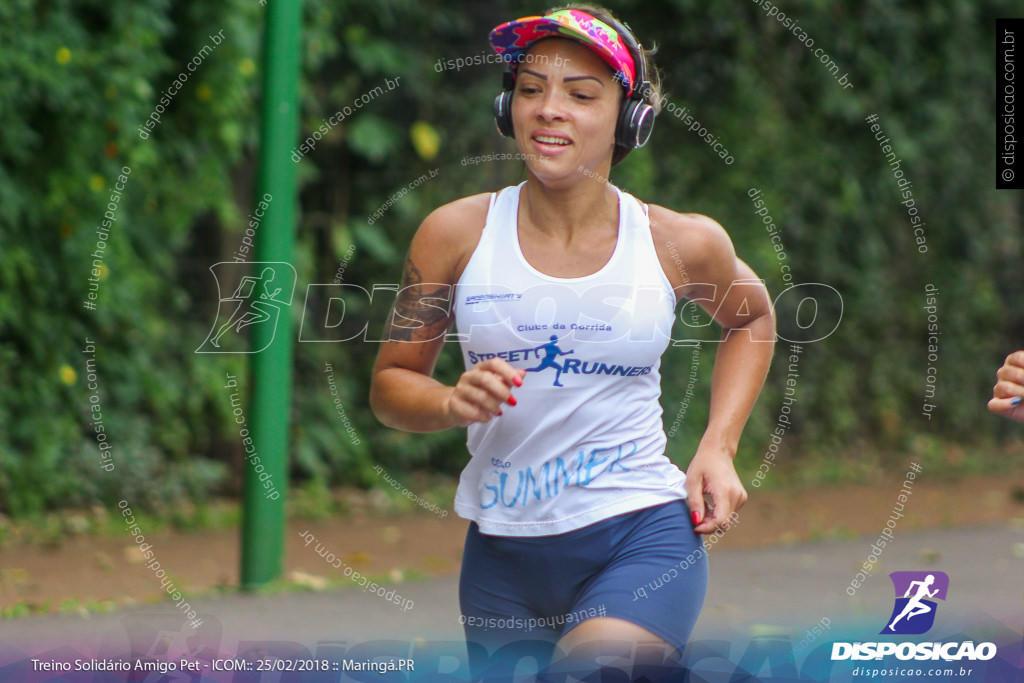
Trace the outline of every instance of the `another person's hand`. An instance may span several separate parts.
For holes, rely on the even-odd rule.
[[[732,516],[747,501],[747,493],[740,481],[732,459],[728,454],[704,447],[699,447],[686,472],[687,477],[685,485],[688,496],[687,501],[694,519],[695,531],[703,534],[712,533],[721,528],[727,530]],[[711,500],[710,507],[705,504],[704,494],[709,496]]]
[[[992,412],[1024,423],[1024,408],[1021,404],[1024,399],[1024,350],[1020,350],[1008,355],[1003,365],[997,372],[997,382],[993,388],[993,397],[988,403],[988,409]]]
[[[462,374],[445,403],[445,410],[454,425],[467,426],[475,422],[487,422],[494,417],[502,414],[502,405],[506,403],[511,406],[516,406],[516,400],[511,392],[513,387],[521,386],[526,370],[514,368],[501,358],[492,358],[477,364]]]

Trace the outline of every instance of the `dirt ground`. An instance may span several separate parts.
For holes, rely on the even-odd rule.
[[[451,513],[445,518],[426,512],[395,517],[372,517],[365,513],[316,522],[290,521],[287,529],[284,579],[287,584],[314,589],[323,587],[339,573],[303,543],[302,534],[307,531],[343,561],[363,573],[395,583],[427,576],[456,575],[459,569],[462,543],[467,523]],[[71,537],[55,547],[24,545],[0,548],[0,610],[20,603],[38,612],[80,608],[107,601],[108,607],[165,600],[160,584],[129,537],[120,538]],[[877,534],[892,510],[900,484],[889,479],[885,486],[781,491],[750,491],[750,500],[741,512],[740,523],[717,544],[715,551]],[[1011,476],[967,478],[954,482],[917,481],[897,532],[915,529],[960,527],[1018,517],[1024,524],[1024,473]],[[192,596],[238,585],[239,534],[236,529],[184,533],[168,531],[146,536],[159,562],[178,587]]]

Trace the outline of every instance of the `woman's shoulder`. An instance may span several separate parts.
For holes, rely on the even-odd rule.
[[[461,229],[467,231],[474,227],[481,230],[484,226],[489,206],[491,193],[480,193],[456,199],[436,208],[424,219],[424,225],[428,224],[435,229],[442,229],[446,227],[450,230],[457,231]]]
[[[735,259],[735,253],[731,239],[721,224],[706,215],[695,213],[683,213],[653,204],[648,206],[652,236],[658,256],[674,284],[678,284],[675,280],[685,281],[691,278],[705,278],[723,268],[731,267]],[[676,270],[684,270],[683,274],[676,274]]]
[[[666,240],[712,240],[723,237],[728,240],[728,236],[722,225],[715,220],[703,214],[678,212],[659,205],[649,204],[649,213],[652,232],[656,239],[660,237]]]
[[[463,269],[479,240],[485,224],[490,203],[490,193],[482,193],[457,199],[436,208],[423,220],[413,240],[413,246],[416,251],[421,251],[438,260],[447,262],[456,280]]]

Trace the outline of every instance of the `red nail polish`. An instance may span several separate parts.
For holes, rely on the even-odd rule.
[[[523,383],[523,381],[520,377],[516,376],[513,377],[513,382],[517,387],[521,387]]]
[[[695,526],[700,524],[701,523],[701,519],[699,513],[696,511],[692,511],[691,514],[692,519],[693,523]]]
[[[503,413],[500,409],[497,414],[498,416],[502,416],[503,414]]]
[[[508,399],[507,400],[508,404],[512,406],[516,406],[517,405],[517,401],[515,397],[511,395],[510,395]]]

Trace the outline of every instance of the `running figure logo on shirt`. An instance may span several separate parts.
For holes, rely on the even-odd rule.
[[[927,598],[946,599],[949,581],[948,575],[939,571],[902,571],[890,573],[896,595],[895,604],[888,623],[880,634],[922,634],[928,631],[933,625],[937,607],[937,602]]]
[[[538,372],[548,368],[554,368],[556,373],[553,386],[562,387],[565,386],[558,381],[565,368],[561,365],[557,363],[555,359],[560,355],[566,355],[573,354],[575,350],[563,351],[558,347],[556,343],[558,339],[557,335],[551,335],[549,343],[535,347],[536,350],[544,349],[545,355],[541,361],[540,365],[533,368],[527,368],[526,372]]]
[[[610,379],[617,377],[637,377],[650,374],[654,370],[654,365],[624,365],[620,363],[590,360],[584,360],[578,357],[568,358],[562,361],[557,360],[559,356],[567,356],[575,354],[575,350],[564,351],[557,345],[558,337],[551,334],[550,341],[541,345],[484,352],[470,349],[466,351],[470,364],[474,364],[493,358],[501,358],[511,363],[528,362],[539,359],[540,363],[534,367],[524,368],[528,372],[540,372],[549,368],[556,370],[552,386],[561,387],[566,386],[559,382],[562,374],[595,376]]]

